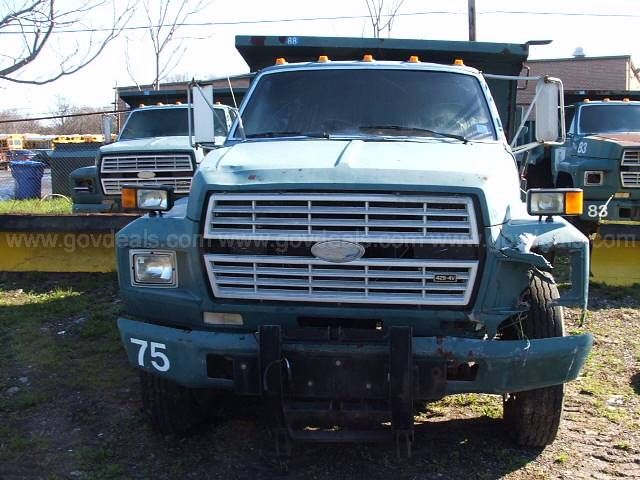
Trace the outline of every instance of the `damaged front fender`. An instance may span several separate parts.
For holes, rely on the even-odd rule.
[[[570,287],[568,291],[563,291],[557,303],[563,306],[579,306],[586,312],[588,296],[589,264],[589,241],[582,233],[562,218],[556,217],[550,220],[545,219],[514,220],[503,225],[496,243],[496,252],[503,260],[528,264],[534,269],[552,272],[554,268],[551,262],[558,255],[567,256],[569,260],[570,274]]]

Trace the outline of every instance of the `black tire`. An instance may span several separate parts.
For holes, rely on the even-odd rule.
[[[510,393],[503,401],[503,416],[506,427],[514,440],[518,445],[526,447],[543,447],[552,443],[556,437],[560,422],[563,405],[564,393],[564,384],[526,391]],[[559,293],[551,275],[542,277],[535,272],[530,281],[530,286],[523,295],[523,299],[531,305],[529,311],[521,317],[522,323],[522,332],[528,339],[535,339],[564,336],[563,312],[561,307],[552,305],[552,300],[559,298]]]
[[[160,434],[169,435],[183,436],[193,431],[196,427],[201,425],[208,419],[207,408],[209,401],[205,392],[181,386],[156,375],[151,374],[145,371],[140,371],[140,376],[142,403],[145,413],[149,419],[153,429]]]

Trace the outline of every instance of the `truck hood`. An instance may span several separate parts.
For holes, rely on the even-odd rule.
[[[276,140],[241,143],[211,152],[201,165],[192,185],[188,214],[192,219],[200,218],[201,207],[209,190],[265,190],[269,189],[288,190],[376,190],[465,193],[485,198],[488,209],[484,207],[485,221],[497,224],[507,221],[514,209],[522,212],[517,171],[513,157],[501,143],[464,143],[447,140],[405,141],[321,140]]]
[[[623,149],[628,148],[640,148],[640,132],[623,132],[619,133],[605,133],[585,135],[576,139],[575,143],[576,149],[579,144],[583,144],[583,147],[575,153],[581,157],[612,159],[618,160],[621,158]]]
[[[640,147],[640,132],[623,132],[619,133],[606,133],[591,135],[590,138],[618,143],[623,147],[634,147],[632,146]]]
[[[172,136],[170,137],[156,137],[127,140],[118,141],[104,146],[100,148],[101,155],[108,154],[128,152],[138,151],[142,152],[147,151],[156,151],[160,150],[177,151],[184,151],[182,150],[192,151],[188,136]]]

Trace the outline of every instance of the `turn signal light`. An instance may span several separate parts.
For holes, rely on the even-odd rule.
[[[574,191],[567,191],[565,195],[565,215],[581,215],[583,212],[583,191],[581,189]]]
[[[122,207],[126,209],[135,209],[137,204],[136,190],[127,188],[121,188],[121,199]]]

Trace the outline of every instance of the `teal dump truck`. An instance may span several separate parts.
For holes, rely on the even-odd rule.
[[[238,37],[236,45],[251,66],[259,69],[224,146],[208,154],[195,176],[189,197],[174,202],[169,189],[134,186],[122,190],[129,206],[149,213],[118,232],[117,260],[124,312],[117,322],[129,362],[140,370],[143,405],[155,430],[182,435],[208,416],[222,391],[261,397],[275,433],[276,451],[285,465],[290,441],[364,441],[393,437],[400,451],[410,453],[415,405],[460,392],[503,394],[505,427],[519,445],[544,446],[555,439],[561,415],[565,382],[577,378],[592,344],[590,334],[565,335],[562,305],[587,306],[588,240],[561,216],[582,205],[580,189],[538,189],[522,200],[515,158],[507,139],[515,130],[516,78],[528,53],[528,45],[356,38]],[[538,79],[537,136],[540,142],[561,142],[561,83],[551,78]],[[570,287],[559,293],[550,261],[556,255],[568,257]],[[206,102],[195,102],[203,87],[194,84],[194,123],[210,115]],[[196,142],[208,142],[213,134],[196,130]]]
[[[594,233],[602,221],[613,223],[640,221],[640,102],[621,97],[617,99],[603,98],[599,100],[586,98],[567,107],[567,138],[565,144],[538,150],[530,159],[528,182],[530,187],[578,187],[584,190],[583,214],[574,221],[585,234]]]
[[[100,147],[94,166],[82,167],[71,172],[70,179],[74,212],[85,213],[120,211],[120,192],[122,184],[159,184],[171,186],[177,196],[186,196],[189,192],[192,177],[197,167],[204,157],[203,148],[193,148],[189,140],[188,106],[184,104],[171,104],[173,105],[142,106],[131,111],[116,142]],[[222,104],[214,106],[217,118],[215,135],[217,144],[224,143],[228,130],[235,117],[235,109]]]

